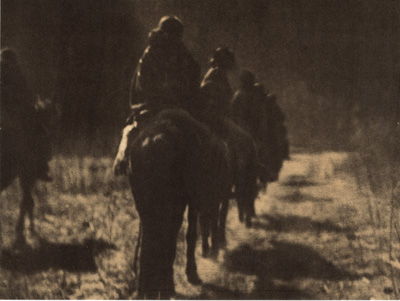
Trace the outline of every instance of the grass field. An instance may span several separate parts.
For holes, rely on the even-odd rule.
[[[390,206],[384,206],[389,200],[381,199],[378,211],[363,162],[356,154],[342,153],[303,153],[292,154],[292,160],[285,163],[279,182],[272,184],[265,193],[261,193],[256,203],[257,216],[253,229],[247,229],[238,222],[236,208],[232,201],[228,222],[228,248],[222,252],[217,262],[201,258],[198,247],[199,274],[205,283],[199,287],[187,283],[184,272],[185,262],[185,223],[180,233],[175,264],[175,278],[178,298],[187,299],[394,299],[393,281],[398,282],[400,275],[399,253],[399,240],[391,242],[393,258],[389,261]],[[38,237],[28,237],[29,247],[18,251],[11,249],[20,196],[17,183],[2,193],[1,213],[4,243],[0,263],[0,298],[13,299],[125,299],[135,298],[135,275],[132,267],[139,220],[127,181],[123,178],[114,178],[111,172],[112,158],[103,156],[90,157],[57,155],[51,163],[54,183],[37,185],[35,216]]]

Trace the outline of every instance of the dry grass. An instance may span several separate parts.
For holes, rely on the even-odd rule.
[[[400,282],[397,276],[400,266],[400,253],[393,250],[393,245],[400,243],[400,199],[397,191],[400,186],[400,158],[398,153],[399,147],[398,142],[399,136],[396,132],[395,122],[381,118],[375,118],[363,123],[357,121],[357,129],[353,138],[357,142],[360,147],[358,153],[358,159],[364,168],[360,173],[360,179],[359,184],[362,190],[364,190],[368,197],[370,212],[370,219],[376,230],[375,236],[381,252],[386,252],[382,259],[389,265],[392,281],[392,288],[396,299],[400,298],[399,289]]]
[[[2,213],[4,242],[7,252],[3,252],[2,259],[0,294],[1,298],[46,299],[62,299],[66,298],[77,299],[105,299],[128,298],[135,288],[131,267],[133,249],[138,227],[138,218],[127,181],[112,176],[110,167],[112,163],[112,158],[76,157],[56,156],[51,163],[52,174],[55,180],[50,184],[39,184],[35,194],[36,204],[35,213],[38,238],[31,237],[29,241],[32,247],[15,253],[11,248],[20,196],[17,183],[2,194]],[[38,261],[24,266],[24,262],[31,262],[30,258]],[[79,254],[84,249],[90,250],[88,254]],[[48,250],[52,250],[61,254],[50,254]],[[52,259],[46,257],[55,255]]]
[[[319,154],[295,154],[291,162],[286,162],[279,182],[269,186],[267,194],[260,194],[255,206],[259,215],[253,229],[247,229],[238,222],[236,208],[233,204],[228,219],[228,247],[216,262],[198,257],[200,277],[206,282],[203,286],[189,285],[184,274],[185,260],[185,222],[179,237],[175,269],[176,288],[180,299],[348,299],[395,299],[391,270],[395,262],[389,261],[390,199],[376,198],[368,178],[368,168],[360,157],[353,154],[331,152]],[[31,247],[17,251],[11,248],[20,196],[16,183],[2,194],[1,214],[5,247],[0,262],[0,297],[4,299],[126,299],[135,297],[135,276],[132,266],[139,221],[127,180],[114,178],[111,173],[112,157],[92,151],[77,155],[65,154],[56,156],[51,163],[52,174],[55,179],[53,183],[38,185],[35,194],[36,204],[35,213],[38,238],[28,236]],[[391,254],[399,254],[400,246],[393,236]],[[395,268],[394,279],[398,279],[400,270]]]

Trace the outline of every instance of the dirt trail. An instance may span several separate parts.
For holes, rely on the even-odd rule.
[[[228,217],[227,232],[228,245],[217,261],[201,258],[199,241],[197,251],[199,273],[204,285],[195,286],[188,283],[185,275],[186,251],[185,240],[186,222],[180,233],[175,264],[177,299],[385,299],[394,298],[387,263],[387,246],[381,243],[377,237],[387,237],[388,230],[374,227],[371,217],[371,195],[366,184],[365,170],[352,154],[329,152],[331,153],[293,154],[291,160],[285,163],[278,182],[269,186],[266,193],[261,193],[256,203],[257,216],[252,229],[246,229],[238,220],[236,206],[232,204]],[[139,220],[127,182],[113,182],[115,178],[105,172],[112,163],[112,159],[71,161],[80,166],[66,169],[72,162],[59,158],[53,162],[60,166],[52,168],[59,173],[59,185],[42,185],[39,189],[43,197],[37,195],[36,222],[38,234],[43,239],[22,252],[16,252],[11,246],[14,233],[20,195],[17,185],[5,191],[1,209],[5,247],[0,256],[0,298],[39,299],[130,299],[135,297],[135,278],[132,265]],[[388,219],[389,214],[382,212],[380,220]],[[395,250],[399,255],[400,245]]]
[[[257,218],[252,229],[247,229],[238,222],[236,208],[231,208],[228,220],[228,247],[220,256],[218,263],[198,257],[200,274],[205,283],[202,287],[194,287],[178,279],[177,290],[180,298],[231,299],[386,299],[393,297],[389,294],[391,283],[379,263],[379,250],[373,237],[373,230],[370,224],[367,198],[359,188],[359,182],[355,176],[358,168],[348,153],[320,153],[318,154],[294,154],[292,160],[285,163],[278,182],[269,186],[267,192],[260,195],[256,203]],[[184,274],[182,269],[179,274]]]

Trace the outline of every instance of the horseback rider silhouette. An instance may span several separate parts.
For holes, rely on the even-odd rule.
[[[256,141],[257,134],[259,130],[259,114],[258,112],[259,108],[255,101],[256,92],[254,87],[255,81],[255,75],[251,72],[246,70],[241,73],[240,78],[240,88],[236,91],[232,101],[232,118],[236,123],[250,134],[252,135]]]
[[[249,199],[256,196],[256,177],[257,171],[264,168],[258,161],[257,150],[253,138],[243,129],[234,122],[231,117],[230,105],[233,93],[229,83],[228,74],[235,68],[235,61],[234,52],[230,49],[226,47],[219,47],[214,52],[210,62],[210,67],[201,84],[200,92],[201,98],[205,103],[206,110],[202,121],[208,125],[216,134],[226,142],[230,151],[230,155],[233,183],[235,190],[236,198],[238,202],[242,201],[242,195],[246,198],[245,202],[250,204]],[[249,215],[246,219],[247,225],[251,224]]]
[[[285,116],[276,101],[278,97],[274,94],[267,94],[263,84],[257,83],[254,86],[255,93],[254,104],[258,108],[257,113],[257,117],[254,119],[259,119],[258,129],[255,133],[255,139],[258,146],[260,159],[265,166],[267,173],[259,175],[262,183],[272,182],[277,180],[284,160],[289,159],[289,146],[285,124],[284,125]]]
[[[200,86],[200,68],[182,42],[183,28],[182,22],[176,16],[168,16],[161,19],[157,28],[149,33],[149,44],[138,63],[131,85],[131,105],[132,113],[123,132],[117,155],[114,161],[113,169],[116,176],[126,174],[129,163],[128,156],[132,142],[142,128],[160,111],[171,109],[179,109],[188,114],[200,124],[202,123],[205,131],[209,128],[221,138],[225,140],[231,149],[232,159],[235,164],[234,170],[237,175],[240,169],[239,164],[246,161],[245,157],[257,157],[253,139],[229,118],[229,111],[232,92],[227,75],[235,66],[234,52],[228,48],[216,48],[210,62],[211,67],[204,78]]]
[[[149,44],[138,63],[131,85],[131,90],[130,101],[132,112],[132,116],[128,119],[114,164],[113,170],[116,175],[120,175],[125,174],[128,166],[128,155],[130,142],[132,141],[139,131],[154,115],[162,110],[169,109],[183,109],[191,112],[197,105],[197,93],[199,89],[200,77],[200,67],[186,48],[182,40],[183,30],[183,25],[180,19],[175,16],[165,16],[160,21],[158,27],[151,31],[149,35]]]
[[[4,142],[5,137],[2,138],[2,141],[7,144],[8,149],[13,150],[13,156],[16,156],[19,167],[24,169],[37,179],[49,182],[53,179],[48,175],[49,169],[48,162],[51,157],[50,143],[48,138],[47,130],[40,118],[35,109],[35,101],[32,93],[18,63],[17,56],[13,50],[6,48],[1,51],[1,104],[2,118],[1,122],[2,136],[14,137]],[[8,131],[7,135],[4,135],[4,131]]]

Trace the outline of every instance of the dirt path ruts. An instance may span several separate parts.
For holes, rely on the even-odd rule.
[[[228,246],[220,255],[218,261],[203,259],[200,253],[200,241],[197,250],[199,273],[204,285],[193,286],[187,282],[185,274],[185,225],[180,233],[175,264],[177,299],[394,299],[391,289],[390,273],[385,262],[387,247],[376,238],[387,237],[388,229],[374,227],[371,218],[371,198],[366,181],[365,170],[349,153],[295,153],[290,161],[285,162],[279,181],[269,186],[266,193],[261,193],[256,203],[257,216],[252,229],[247,229],[238,222],[236,206],[232,205],[228,217],[227,232]],[[91,161],[87,158],[82,162],[99,167],[93,176],[93,168],[70,169],[71,178],[59,178],[60,185],[71,186],[66,194],[54,189],[55,185],[39,187],[45,198],[37,202],[36,215],[37,230],[43,241],[24,252],[15,254],[10,248],[13,237],[20,193],[16,188],[3,192],[4,200],[2,204],[3,232],[6,247],[0,258],[0,298],[37,299],[127,299],[135,297],[135,276],[132,269],[133,253],[138,227],[138,217],[129,189],[104,176],[103,170],[112,163],[111,159]],[[98,190],[99,182],[114,188],[103,192]],[[59,169],[54,168],[61,173],[63,158],[58,158]],[[390,215],[381,211],[381,220],[388,219]],[[83,183],[86,193],[72,193],[81,189]],[[396,245],[395,251],[399,254],[400,246]]]
[[[387,299],[391,297],[384,288],[390,287],[390,280],[377,267],[377,247],[373,238],[373,231],[368,218],[368,203],[359,190],[349,154],[343,153],[322,153],[318,154],[294,154],[292,160],[285,163],[278,182],[269,186],[267,192],[260,195],[256,203],[257,217],[251,230],[238,223],[236,208],[231,208],[228,220],[228,247],[220,256],[218,263],[198,257],[200,275],[205,283],[202,287],[195,287],[178,278],[177,290],[181,298],[224,299],[368,299],[372,298]]]

